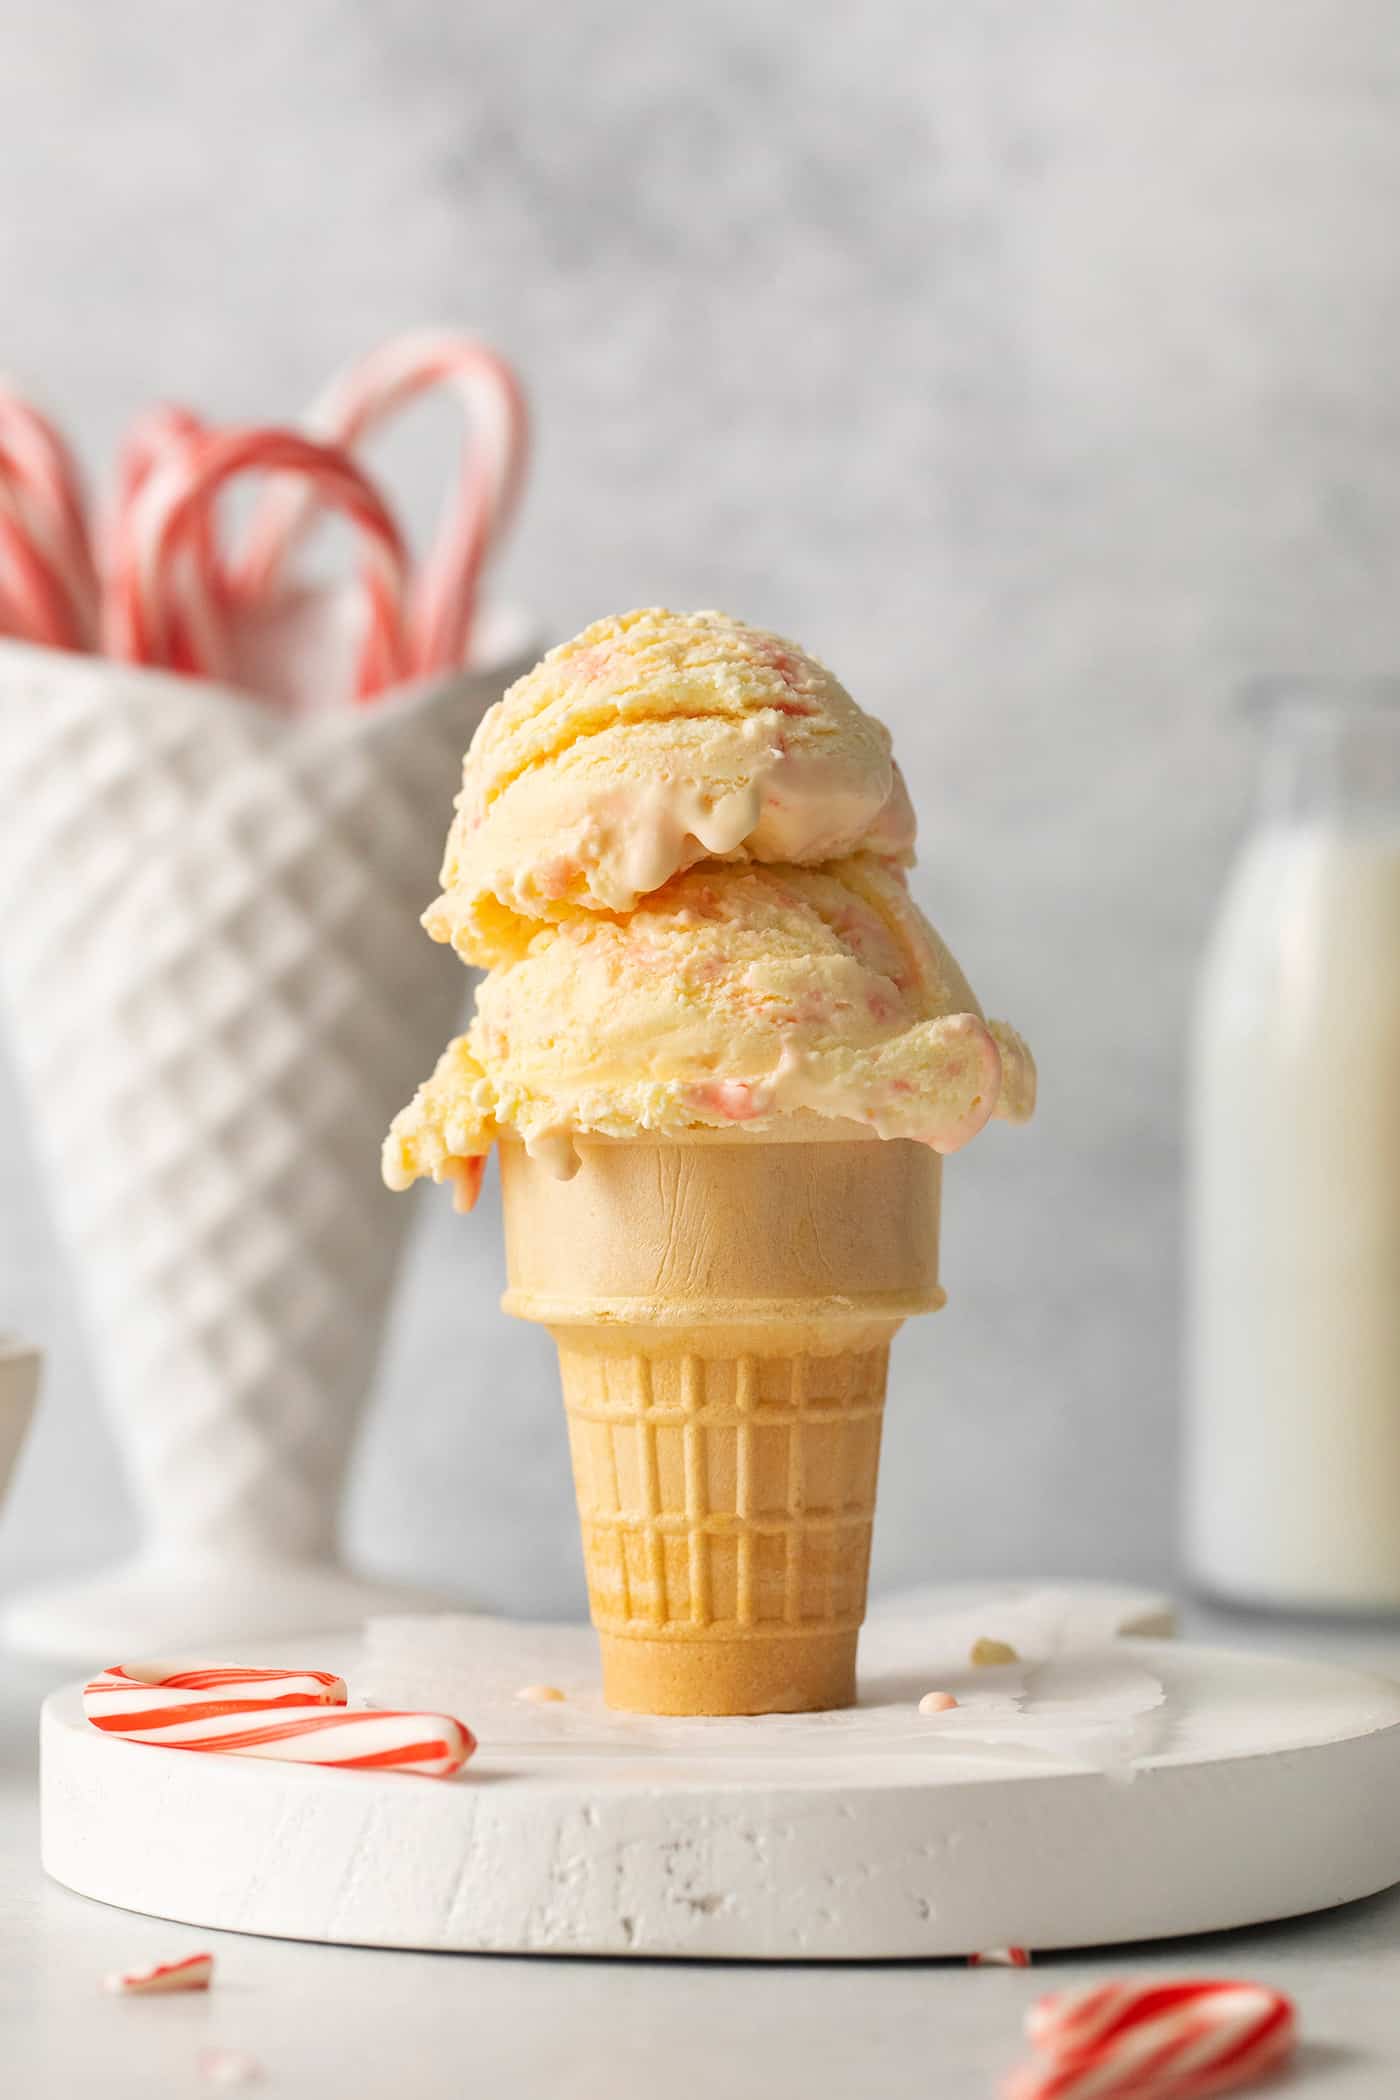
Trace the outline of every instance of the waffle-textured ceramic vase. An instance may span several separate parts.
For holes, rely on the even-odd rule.
[[[0,642],[0,983],[56,1217],[74,1258],[102,1392],[144,1519],[146,1545],[136,1564],[10,1606],[6,1631],[21,1645],[100,1659],[182,1641],[348,1622],[378,1595],[336,1565],[334,1545],[344,1470],[376,1360],[407,1212],[379,1184],[381,1131],[451,1032],[464,989],[453,957],[403,932],[433,893],[451,783],[476,720],[520,667],[518,649],[478,673],[407,689],[368,706],[291,716],[229,687]]]
[[[40,1370],[39,1352],[14,1336],[0,1333],[0,1510],[3,1510],[6,1491],[29,1425],[38,1389]]]

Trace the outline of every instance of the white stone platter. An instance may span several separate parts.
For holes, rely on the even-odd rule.
[[[454,1781],[326,1771],[123,1744],[88,1727],[74,1686],[47,1701],[42,1727],[44,1865],[59,1882],[100,1901],[208,1927],[337,1943],[449,1951],[816,1960],[953,1956],[1014,1944],[1040,1950],[1156,1938],[1255,1923],[1342,1904],[1400,1881],[1400,1684],[1353,1670],[1112,1635],[1115,1624],[1161,1626],[1165,1609],[1115,1593],[1041,1589],[931,1593],[872,1619],[862,1646],[862,1705],[842,1714],[685,1722],[612,1714],[601,1706],[589,1630],[457,1617],[373,1622],[367,1647],[322,1640],[252,1659],[343,1669],[354,1697],[456,1710],[480,1738],[479,1754]],[[992,1670],[969,1665],[970,1642],[983,1634],[1011,1642],[1023,1661]],[[950,1689],[961,1703],[950,1714],[920,1716],[916,1702],[927,1689]],[[559,1704],[522,1704],[518,1689],[545,1681],[569,1694]]]

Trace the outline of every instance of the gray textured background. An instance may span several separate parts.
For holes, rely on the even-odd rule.
[[[151,395],[185,393],[217,415],[289,415],[344,355],[423,318],[477,324],[522,362],[539,416],[537,475],[502,585],[556,635],[633,602],[720,605],[803,638],[894,728],[924,827],[917,890],[991,1006],[1020,1023],[1041,1057],[1044,1105],[1030,1133],[992,1130],[948,1174],[947,1311],[897,1345],[876,1579],[999,1569],[1165,1574],[1172,1561],[1182,1047],[1192,967],[1245,799],[1251,753],[1227,714],[1231,688],[1256,669],[1395,666],[1399,552],[1400,18],[1390,0],[902,0],[532,5],[529,0],[253,0],[245,8],[5,2],[0,92],[0,352],[100,449]],[[574,1607],[582,1592],[549,1342],[498,1317],[495,1216],[468,1227],[427,1204],[352,1504],[351,1537],[367,1556],[533,1610]],[[77,1565],[131,1536],[7,1076],[0,1072],[0,1316],[52,1345],[47,1401],[0,1537],[0,1567]],[[430,441],[410,435],[402,467],[426,489]]]

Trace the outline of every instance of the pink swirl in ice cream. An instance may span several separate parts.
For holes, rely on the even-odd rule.
[[[540,928],[518,959],[498,966],[479,988],[476,1017],[393,1127],[385,1148],[385,1178],[399,1187],[424,1174],[462,1181],[461,1162],[483,1154],[502,1131],[512,1131],[568,1169],[573,1135],[585,1132],[620,1137],[742,1125],[757,1134],[795,1117],[834,1119],[954,1152],[997,1112],[1021,1119],[1033,1106],[1034,1068],[1020,1038],[1003,1024],[987,1025],[957,962],[910,899],[900,873],[864,854],[820,868],[709,863],[687,870],[624,914],[580,912]]]
[[[646,610],[600,621],[549,654],[488,713],[471,744],[442,872],[443,894],[424,917],[432,936],[453,943],[466,960],[491,965],[518,952],[538,921],[560,919],[575,910],[624,911],[700,860],[822,863],[865,850],[903,864],[913,858],[914,816],[883,725],[860,709],[832,674],[793,643],[711,611],[686,615]]]

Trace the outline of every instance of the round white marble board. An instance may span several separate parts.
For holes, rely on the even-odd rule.
[[[77,1686],[47,1701],[42,1727],[44,1865],[57,1880],[92,1898],[198,1925],[329,1942],[436,1950],[818,1960],[961,1955],[1010,1943],[1043,1950],[1155,1938],[1256,1923],[1340,1904],[1400,1881],[1400,1684],[1347,1669],[1106,1634],[1104,1595],[1048,1589],[935,1595],[874,1616],[863,1642],[862,1705],[844,1714],[682,1722],[612,1714],[601,1706],[589,1630],[463,1617],[372,1622],[367,1647],[325,1641],[261,1658],[343,1669],[355,1696],[459,1710],[481,1740],[477,1758],[450,1783],[164,1751],[103,1737],[84,1723]],[[1003,1669],[971,1668],[967,1649],[978,1631],[1012,1641],[1026,1661]],[[532,1681],[561,1685],[566,1702],[530,1706],[515,1694]],[[954,1712],[921,1717],[917,1697],[935,1687],[956,1693]]]

